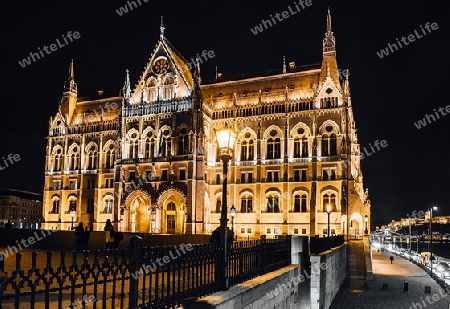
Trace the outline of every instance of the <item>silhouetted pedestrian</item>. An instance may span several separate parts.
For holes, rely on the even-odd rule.
[[[390,261],[392,265],[394,258],[394,256],[390,256]]]
[[[79,252],[82,252],[83,250],[83,246],[85,234],[83,223],[84,222],[80,222],[74,231],[75,235],[76,243],[75,250]]]
[[[12,225],[9,219],[8,221],[5,225],[5,229],[10,230],[12,229]]]
[[[82,249],[84,250],[88,250],[88,245],[90,236],[90,232],[87,227],[86,227],[84,231],[83,238]]]
[[[105,233],[105,235],[106,249],[113,250],[114,246],[114,235],[115,233],[114,228],[110,220],[111,219],[107,219],[104,229]]]

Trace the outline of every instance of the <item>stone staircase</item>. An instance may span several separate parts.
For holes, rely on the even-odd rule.
[[[362,240],[357,241],[351,241],[347,242],[347,282],[352,290],[357,291],[361,290],[364,284],[366,277],[365,257],[364,252],[364,244]]]

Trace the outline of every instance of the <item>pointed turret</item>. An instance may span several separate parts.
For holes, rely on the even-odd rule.
[[[161,20],[160,33],[160,40],[164,40],[164,34],[165,28],[163,24],[163,16],[161,16]]]
[[[76,108],[77,100],[77,85],[74,78],[74,63],[72,58],[69,68],[69,75],[67,79],[64,84],[64,89],[63,96],[61,100],[61,103],[59,108],[62,114],[67,118],[69,123]]]
[[[323,42],[323,51],[324,55],[336,55],[335,43],[335,39],[334,35],[332,31],[331,21],[331,17],[330,8],[328,8],[327,21],[327,28]]]
[[[77,93],[77,84],[75,83],[74,76],[74,63],[72,58],[70,65],[69,66],[69,75],[64,85],[64,92],[71,92],[75,94]]]
[[[122,89],[122,94],[125,100],[129,100],[131,96],[131,90],[129,74],[129,70],[127,68],[126,73],[124,85]]]
[[[336,57],[336,50],[335,39],[334,35],[332,31],[331,20],[331,15],[330,10],[328,7],[327,22],[327,28],[325,33],[325,37],[323,41],[323,57],[321,71],[322,69],[320,79],[323,83],[326,77],[330,77],[334,82],[339,89],[340,87],[339,73],[338,69]]]

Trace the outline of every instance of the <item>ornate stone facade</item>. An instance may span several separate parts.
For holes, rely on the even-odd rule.
[[[166,40],[162,26],[159,41],[135,88],[131,90],[128,71],[121,95],[84,99],[78,97],[72,62],[59,110],[50,120],[45,175],[44,204],[45,226],[67,229],[71,221],[71,210],[76,220],[96,230],[102,229],[107,218],[111,219],[119,230],[155,233],[211,233],[219,224],[222,190],[222,163],[218,157],[216,131],[226,125],[231,126],[237,134],[233,157],[228,170],[228,207],[235,205],[234,229],[239,237],[257,237],[262,234],[270,236],[287,234],[322,235],[327,233],[327,205],[331,206],[330,221],[331,234],[364,234],[364,216],[368,218],[367,226],[370,231],[370,201],[364,189],[360,161],[360,152],[354,119],[348,77],[341,81],[336,58],[335,39],[331,29],[331,18],[328,12],[322,64],[297,67],[292,63],[275,73],[228,81],[219,75],[213,82],[201,83],[199,62],[191,71],[185,59]]]

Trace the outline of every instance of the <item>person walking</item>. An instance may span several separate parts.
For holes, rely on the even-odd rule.
[[[83,250],[88,250],[88,246],[90,235],[90,230],[89,232],[88,227],[85,227],[84,233],[83,236],[82,246]]]
[[[83,223],[84,222],[80,222],[74,231],[75,235],[76,243],[75,250],[79,252],[82,252],[83,250],[83,246],[85,234]]]
[[[111,219],[107,219],[104,229],[105,233],[106,249],[113,250],[114,248],[114,232],[115,234],[114,228],[110,220]]]

